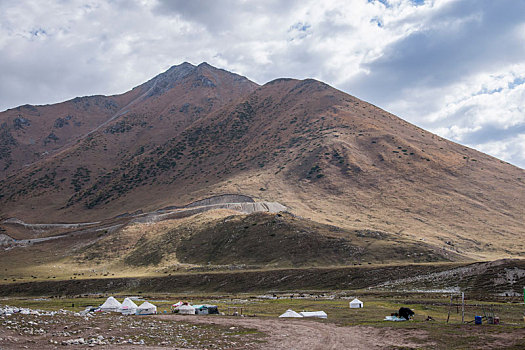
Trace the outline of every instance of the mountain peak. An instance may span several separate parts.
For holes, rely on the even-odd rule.
[[[178,71],[191,70],[196,68],[196,66],[186,61],[178,65],[174,65],[169,68],[166,72],[160,74],[163,74],[169,72]]]
[[[151,97],[151,96],[160,95],[174,87],[176,85],[193,72],[195,71],[196,67],[190,63],[186,62],[181,63],[183,64],[171,66],[168,70],[158,75],[144,84],[145,88],[149,90],[148,96]]]
[[[188,62],[184,62],[180,64],[171,66],[167,71],[161,73],[142,85],[143,89],[147,91],[147,96],[149,97],[161,95],[170,90],[177,85],[189,79],[191,80],[191,86],[196,87],[205,87],[212,88],[222,84],[225,78],[228,81],[232,80],[238,83],[245,83],[249,85],[257,85],[245,77],[213,66],[204,61],[196,66]]]

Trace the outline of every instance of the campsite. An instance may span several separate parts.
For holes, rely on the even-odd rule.
[[[95,312],[81,314],[87,307],[103,305],[108,299],[108,295],[86,295],[73,298],[42,298],[14,297],[1,299],[0,304],[56,312],[55,316],[38,315],[34,312],[15,313],[10,316],[0,315],[0,337],[7,348],[23,348],[37,344],[43,348],[53,348],[58,345],[80,345],[84,344],[153,347],[179,347],[189,349],[215,348],[222,349],[285,349],[290,347],[320,349],[327,344],[337,349],[353,343],[353,348],[420,348],[429,349],[474,348],[481,342],[488,348],[504,348],[517,349],[525,346],[525,329],[523,325],[523,304],[502,299],[491,302],[467,299],[465,319],[468,323],[461,324],[461,310],[455,306],[450,311],[450,294],[445,291],[430,293],[396,293],[361,291],[358,299],[364,303],[362,308],[350,308],[349,304],[357,297],[354,293],[327,291],[296,291],[264,294],[180,294],[152,294],[129,297],[138,305],[148,301],[157,307],[157,314],[143,316],[122,314],[118,312]],[[217,305],[220,314],[204,315],[173,313],[172,306],[183,300],[190,305]],[[484,318],[482,326],[473,324],[474,316],[483,312],[489,305],[502,322],[498,325],[488,324]],[[384,317],[398,311],[400,307],[408,307],[415,312],[413,319],[405,322],[385,322]],[[279,318],[289,309],[299,312],[325,311],[327,318]],[[244,311],[237,316],[227,316],[228,307]],[[123,301],[126,295],[113,295],[118,302]],[[427,321],[429,315],[433,320]]]
[[[0,0],[0,44],[3,48],[0,92],[0,349],[241,349],[255,350],[426,349],[525,349],[525,51],[525,1],[422,0],[230,1],[66,1]]]

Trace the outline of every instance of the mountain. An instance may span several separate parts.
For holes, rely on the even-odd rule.
[[[128,132],[134,127],[139,126],[144,129],[156,128],[153,138],[161,143],[166,137],[167,132],[171,136],[199,117],[214,111],[254,90],[258,85],[243,77],[214,68],[205,63],[195,67],[187,62],[170,69],[147,82],[122,95],[79,97],[66,102],[53,105],[39,106],[25,105],[0,113],[0,179],[16,173],[32,164],[51,158],[55,154],[70,148],[77,142],[81,142],[91,137],[100,137],[100,133],[113,135]],[[156,118],[147,122],[145,118]],[[140,134],[150,136],[147,131]],[[130,120],[137,124],[130,124]]]
[[[15,216],[38,219],[63,217],[65,209],[66,216],[72,220],[87,216],[68,208],[77,201],[75,195],[93,183],[118,171],[120,166],[162,145],[169,140],[175,138],[194,122],[253,91],[258,85],[243,77],[214,68],[205,63],[195,67],[187,62],[170,69],[147,82],[122,95],[109,97],[86,97],[72,100],[59,105],[23,107],[5,111],[0,118],[2,127],[2,143],[3,178],[2,187],[11,189],[2,193],[5,203],[15,202],[20,204],[20,211]],[[84,203],[78,207],[94,207],[89,203]],[[38,207],[30,203],[34,200]],[[26,121],[19,127],[21,120]],[[35,216],[30,212],[37,211]]]
[[[523,256],[525,249],[525,171],[500,160],[427,132],[381,109],[315,80],[278,79],[260,86],[243,77],[213,67],[205,63],[195,66],[183,62],[123,95],[83,97],[55,105],[19,107],[0,113],[1,218],[13,217],[32,223],[99,221],[127,213],[155,211],[162,208],[183,206],[195,200],[223,194],[247,195],[257,201],[278,202],[287,207],[289,212],[302,220],[343,230],[369,230],[429,247],[436,251],[447,251],[466,258],[487,259],[505,256]],[[328,232],[325,227],[315,232]]]

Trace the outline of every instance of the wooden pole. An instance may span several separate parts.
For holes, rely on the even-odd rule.
[[[452,306],[453,296],[451,293],[450,300],[450,304],[448,310],[447,323],[449,322],[450,314]]]
[[[461,293],[462,307],[462,323],[464,323],[465,307],[464,292]]]

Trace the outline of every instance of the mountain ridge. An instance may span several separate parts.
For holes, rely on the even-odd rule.
[[[520,257],[525,247],[500,241],[524,238],[525,171],[489,156],[432,134],[387,112],[316,80],[276,79],[261,86],[241,76],[215,68],[205,63],[195,66],[186,62],[175,66],[124,94],[113,97],[117,106],[110,112],[101,113],[97,129],[71,146],[26,168],[19,166],[14,174],[2,179],[1,217],[16,216],[26,221],[67,219],[82,221],[141,210],[148,211],[225,193],[247,195],[262,201],[281,202],[296,214],[315,221],[351,229],[377,229],[438,245],[453,244],[456,249],[476,257],[501,254]],[[19,138],[31,128],[20,119],[16,131],[13,114],[0,113],[0,124],[10,122],[10,129],[1,129]],[[98,104],[80,99],[86,114],[92,107],[96,112],[105,100],[100,100]],[[126,113],[117,113],[131,103]]]

